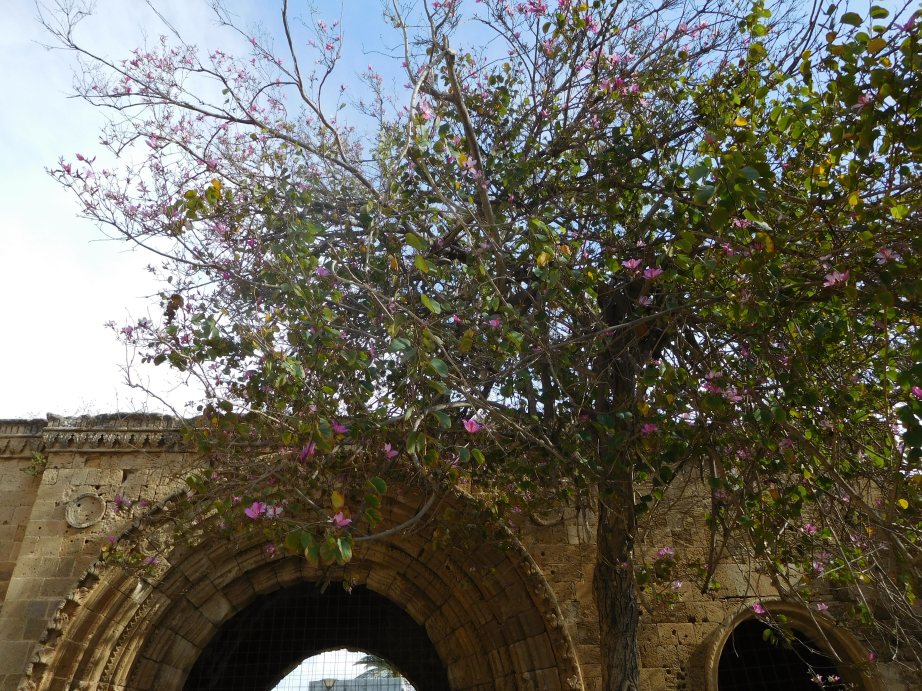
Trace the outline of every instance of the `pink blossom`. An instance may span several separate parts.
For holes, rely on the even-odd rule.
[[[159,560],[156,556],[147,556],[143,561],[143,565],[148,566],[152,566],[157,564]]]
[[[332,517],[331,522],[336,529],[341,529],[346,527],[352,523],[352,519],[344,517],[343,511],[339,511]]]
[[[883,265],[891,261],[899,261],[903,258],[899,254],[888,248],[882,246],[875,256],[878,264]]]
[[[636,271],[641,266],[641,260],[636,258],[632,258],[621,262],[622,266],[632,271]]]
[[[868,662],[873,662],[875,661],[877,656],[876,655],[873,651],[869,651],[866,657],[866,658]]]
[[[266,507],[266,518],[278,518],[285,509],[280,506],[275,504]]]
[[[659,268],[655,267],[647,267],[643,273],[643,277],[648,280],[654,280],[662,274],[663,270]]]
[[[393,449],[391,443],[384,443],[384,452],[387,458],[392,458],[396,457],[399,453],[397,450]]]
[[[754,613],[758,616],[765,615],[767,611],[760,601],[752,604],[751,608]]]
[[[656,559],[671,559],[675,556],[674,548],[667,546],[659,549],[656,553]]]
[[[321,265],[315,269],[315,274],[320,277],[326,277],[331,275],[331,272],[325,267]]]
[[[828,606],[826,603],[820,602],[815,605],[817,610],[822,612],[828,610]]]
[[[310,457],[314,456],[316,452],[316,446],[315,442],[311,441],[304,446],[299,454],[299,460],[303,462],[305,460]]]
[[[434,118],[434,114],[431,107],[427,101],[424,100],[419,103],[417,108],[421,119],[425,121],[429,121]]]
[[[345,425],[336,421],[332,421],[331,427],[334,433],[339,434],[344,434],[348,433],[348,427]]]
[[[849,277],[849,271],[847,270],[844,272],[833,271],[825,276],[825,282],[823,283],[823,287],[832,287],[846,283]]]
[[[652,305],[652,297],[649,295],[644,295],[638,298],[638,303],[642,305],[647,307]]]
[[[725,399],[730,402],[739,402],[743,400],[743,396],[737,391],[736,387],[730,386],[722,393]]]
[[[910,32],[914,29],[916,22],[916,15],[912,14],[909,19],[905,23],[901,25],[896,25],[900,30],[906,32]]]
[[[245,515],[251,519],[256,519],[260,516],[264,514],[266,510],[265,504],[259,501],[254,501],[251,505],[244,510]]]
[[[463,424],[466,431],[471,434],[479,432],[483,426],[472,418],[463,421]]]
[[[499,328],[501,323],[500,319],[498,318],[495,318],[491,319],[486,323],[493,328]]]
[[[866,107],[873,104],[874,100],[873,96],[866,94],[862,94],[858,99],[856,103],[852,106],[852,110],[858,111],[862,110]]]
[[[918,386],[913,386],[910,391],[913,396],[918,399],[922,399],[922,387]]]
[[[803,532],[808,535],[815,535],[817,532],[817,528],[813,523],[808,523],[803,526]]]
[[[653,433],[658,430],[658,426],[654,423],[644,423],[641,428],[641,433],[644,435],[648,435]]]
[[[125,509],[130,508],[131,502],[128,498],[118,494],[114,498],[114,504],[117,509]]]

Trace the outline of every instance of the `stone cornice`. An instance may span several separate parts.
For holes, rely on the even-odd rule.
[[[68,417],[49,414],[46,420],[0,420],[0,457],[17,458],[28,458],[35,452],[51,452],[60,450],[109,451],[155,450],[159,451],[182,450],[181,430],[185,421],[171,416],[132,413]]]

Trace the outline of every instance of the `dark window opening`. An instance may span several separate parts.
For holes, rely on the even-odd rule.
[[[187,678],[184,691],[270,691],[307,659],[324,652],[338,649],[359,650],[388,662],[418,691],[443,691],[450,688],[444,667],[424,629],[399,607],[386,598],[362,587],[355,587],[350,594],[334,583],[322,593],[316,584],[306,583],[260,597],[225,623],[204,650]],[[376,686],[367,684],[369,691]],[[313,691],[313,686],[302,687]]]
[[[838,691],[845,691],[846,687],[842,681],[835,661],[821,650],[803,632],[793,629],[794,639],[786,644],[779,634],[759,620],[750,619],[738,625],[726,643],[720,657],[718,672],[718,691]]]

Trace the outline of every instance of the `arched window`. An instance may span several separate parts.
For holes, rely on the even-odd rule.
[[[737,625],[727,640],[719,659],[718,680],[719,691],[830,691],[845,691],[846,687],[838,664],[801,630],[793,626],[786,636],[759,619],[748,619]]]
[[[692,676],[702,674],[704,691],[884,691],[876,674],[868,664],[869,652],[860,641],[826,615],[813,613],[800,604],[779,600],[764,600],[759,603],[760,615],[747,608],[726,621],[716,630],[703,650],[696,669],[692,668]]]

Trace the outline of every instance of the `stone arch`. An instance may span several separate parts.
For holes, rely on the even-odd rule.
[[[861,663],[866,660],[867,651],[857,639],[847,631],[837,626],[833,620],[823,615],[815,615],[800,604],[778,600],[762,600],[761,603],[769,615],[782,615],[787,618],[791,626],[803,634],[823,653],[844,663],[839,671],[844,681],[860,691],[883,691],[878,678]],[[727,644],[737,627],[746,622],[756,619],[754,612],[748,608],[726,618],[704,644],[703,671],[706,691],[719,691],[718,678],[720,658]]]
[[[552,590],[528,552],[510,534],[502,545],[482,544],[471,550],[433,545],[434,523],[430,521],[416,524],[413,529],[356,545],[353,561],[342,567],[313,569],[302,558],[270,556],[257,538],[240,543],[217,538],[174,549],[168,556],[169,565],[155,582],[145,581],[120,569],[96,563],[61,607],[27,676],[32,690],[86,688],[134,691],[179,689],[204,648],[225,622],[259,597],[299,583],[344,581],[362,586],[392,601],[423,627],[445,666],[452,691],[483,689],[582,689],[583,685],[575,651]],[[387,525],[397,526],[412,517],[423,503],[411,490],[392,491],[385,518]],[[472,501],[457,491],[441,503],[440,511],[468,512]]]

